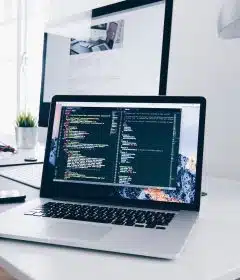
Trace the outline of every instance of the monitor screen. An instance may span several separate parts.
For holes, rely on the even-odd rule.
[[[165,94],[168,62],[172,6],[171,1],[155,0],[145,0],[143,1],[126,1],[94,10],[90,13],[84,13],[67,26],[62,33],[57,30],[45,34],[42,87],[39,121],[39,126],[47,126],[49,105],[54,95],[150,95]]]
[[[77,184],[81,189],[81,184],[90,186],[96,185],[103,190],[108,190],[105,195],[119,197],[125,199],[144,200],[193,204],[195,200],[196,167],[197,159],[200,112],[200,104],[149,103],[123,103],[61,102],[57,102],[56,105],[53,126],[51,150],[49,155],[49,164],[51,168],[51,179],[55,182],[67,182]]]

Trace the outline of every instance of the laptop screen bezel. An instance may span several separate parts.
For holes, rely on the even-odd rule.
[[[91,202],[99,204],[104,204],[119,205],[129,207],[176,210],[186,210],[199,211],[200,207],[201,189],[202,173],[203,153],[206,105],[206,101],[204,97],[184,97],[162,96],[69,96],[61,95],[59,96],[54,96],[52,100],[50,113],[44,163],[41,186],[40,196],[44,198],[51,198],[78,201],[82,201]],[[132,200],[119,197],[103,197],[99,191],[99,186],[91,185],[90,189],[88,184],[84,184],[64,182],[54,182],[49,173],[49,159],[55,110],[56,104],[58,102],[96,102],[131,103],[153,103],[196,104],[200,104],[199,128],[198,139],[197,161],[196,172],[195,201],[191,204],[181,203],[138,200]]]

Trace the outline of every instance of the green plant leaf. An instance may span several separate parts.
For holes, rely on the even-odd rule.
[[[28,113],[24,112],[21,112],[18,116],[16,120],[16,126],[19,127],[36,127],[37,125],[37,121],[35,117],[29,112]]]

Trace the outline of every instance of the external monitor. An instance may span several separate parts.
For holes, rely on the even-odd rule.
[[[169,53],[173,0],[143,0],[141,1],[125,1],[92,10],[75,16],[71,19],[72,23],[65,26],[64,32],[55,32],[51,30],[44,34],[43,64],[40,102],[39,125],[44,127],[48,126],[48,118],[51,99],[55,95],[165,95],[166,91]]]

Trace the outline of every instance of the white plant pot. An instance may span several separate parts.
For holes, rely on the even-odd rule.
[[[22,149],[34,149],[36,146],[38,138],[38,128],[36,127],[15,127],[16,138],[16,142],[17,148]]]

